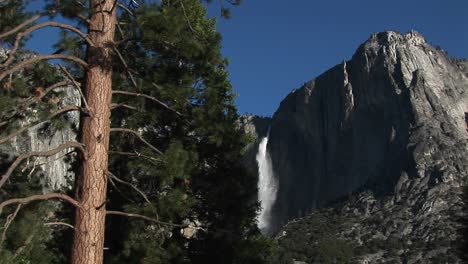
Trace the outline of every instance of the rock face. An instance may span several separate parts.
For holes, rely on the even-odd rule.
[[[14,158],[23,153],[33,151],[46,151],[54,148],[63,143],[76,140],[79,123],[79,114],[76,110],[64,114],[65,119],[70,123],[69,127],[60,130],[50,129],[44,129],[44,123],[39,124],[31,128],[21,135],[13,138],[5,143],[0,145],[0,167],[11,162]],[[48,192],[62,188],[69,188],[71,179],[75,176],[71,170],[71,163],[65,160],[72,158],[74,154],[70,155],[69,153],[72,149],[62,151],[50,157],[38,157],[31,159],[27,162],[28,168],[27,173],[34,168],[41,170],[44,192]],[[58,87],[54,91],[62,94],[58,107],[61,108],[68,106],[81,106],[81,100],[80,93],[72,86]],[[39,114],[32,109],[25,110],[29,113],[29,117],[20,121],[22,125],[26,125],[39,119]],[[5,57],[8,52],[4,49],[0,49],[0,58]]]
[[[357,201],[348,202],[337,210],[349,217],[356,234],[342,236],[361,244],[366,243],[376,236],[384,240],[394,236],[407,242],[418,241],[426,244],[441,241],[453,241],[456,237],[454,217],[461,214],[459,194],[461,185],[468,175],[467,139],[468,101],[468,80],[465,60],[452,60],[443,52],[429,45],[420,34],[414,31],[404,35],[390,31],[374,34],[359,47],[351,60],[341,63],[287,96],[282,102],[272,119],[268,148],[279,183],[274,225],[278,228],[291,219],[301,216],[314,209],[324,207],[334,202],[365,190]],[[421,255],[413,256],[416,262],[436,253],[422,250],[415,253]],[[402,254],[396,263],[403,261]],[[370,263],[381,263],[373,259]],[[449,251],[449,245],[442,250]]]

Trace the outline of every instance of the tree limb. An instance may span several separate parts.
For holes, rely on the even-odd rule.
[[[0,138],[0,144],[2,144],[16,136],[20,135],[23,132],[29,129],[30,128],[45,122],[49,121],[50,120],[42,121],[43,120],[35,122],[23,126],[19,129],[6,136],[7,137]],[[67,106],[53,113],[46,118],[50,119],[61,114],[72,111],[82,111],[84,110],[80,107],[76,106]]]
[[[118,56],[120,60],[124,66],[131,81],[133,86],[136,88],[138,88],[138,86],[133,75],[131,71],[129,71],[129,68],[127,63],[120,52],[115,46],[113,49],[114,51]]]
[[[59,67],[73,84],[74,86],[78,91],[79,92],[85,106],[89,113],[90,109],[89,106],[85,97],[78,82],[76,81],[72,75],[66,68],[61,65]]]
[[[16,217],[18,213],[22,206],[22,204],[18,204],[17,208],[16,209],[13,214],[8,215],[5,223],[3,229],[2,236],[0,240],[0,252],[1,252],[3,248],[2,246],[6,238],[6,234],[9,227]]]
[[[0,39],[2,39],[11,35],[15,33],[23,28],[27,25],[32,23],[40,18],[45,15],[50,14],[50,12],[45,12],[47,13],[41,13],[37,14],[29,19],[23,22],[14,28],[4,33],[0,34]]]
[[[68,227],[72,229],[74,229],[74,226],[70,224],[63,222],[48,222],[43,224],[46,226],[55,225],[60,225]]]
[[[136,151],[134,152],[115,151],[114,151],[108,151],[108,154],[125,155],[125,156],[140,157],[153,161],[166,163],[164,162],[166,161],[142,154]]]
[[[147,203],[151,205],[151,203],[146,195],[146,194],[133,184],[130,183],[119,178],[112,173],[108,171],[108,175],[113,179],[120,183],[130,187],[140,194]]]
[[[114,94],[118,94],[134,96],[138,97],[142,97],[153,101],[159,104],[165,108],[171,111],[176,113],[177,115],[182,116],[182,114],[173,108],[169,106],[163,102],[156,98],[152,96],[144,94],[131,92],[119,90],[115,90],[111,92]]]
[[[42,28],[49,27],[56,27],[69,30],[77,34],[84,39],[89,46],[94,46],[93,41],[84,33],[77,28],[70,25],[53,21],[47,21],[32,26],[24,31],[17,34],[13,47],[10,51],[7,59],[0,67],[6,67],[13,62],[14,56],[19,47],[21,39],[25,36],[30,34],[35,31]]]
[[[123,103],[112,103],[111,105],[111,109],[115,109],[120,107],[125,108],[132,110],[141,112],[137,107],[131,106],[127,104]]]
[[[70,148],[75,148],[80,149],[83,153],[85,156],[85,152],[84,145],[80,143],[71,141],[69,141],[64,143],[53,149],[46,151],[33,151],[24,153],[17,157],[7,170],[1,177],[0,182],[0,188],[4,185],[17,166],[25,159],[32,157],[39,156],[46,156],[46,157],[54,155],[60,152],[65,149]],[[1,213],[1,208],[4,207],[0,205],[0,215]]]
[[[77,63],[81,65],[87,69],[88,65],[86,62],[79,58],[71,55],[61,54],[44,54],[42,55],[38,55],[22,61],[16,64],[16,65],[9,69],[4,71],[0,74],[0,81],[1,81],[7,76],[13,73],[14,73],[22,68],[26,65],[34,63],[38,61],[44,60],[55,59],[60,59],[69,60]]]
[[[52,199],[60,199],[68,202],[76,207],[81,207],[80,203],[74,199],[67,195],[62,193],[50,193],[46,194],[34,195],[28,197],[22,198],[15,198],[7,200],[1,203],[0,204],[0,216],[4,207],[13,204],[19,204],[24,205],[34,201],[40,201]]]
[[[175,224],[167,222],[160,221],[156,219],[146,216],[138,214],[121,212],[122,211],[111,211],[107,210],[106,213],[108,215],[116,215],[142,219],[147,221],[162,225],[170,226],[174,227],[185,228],[189,226],[188,224]]]
[[[139,133],[133,130],[125,128],[110,128],[110,132],[120,132],[129,133],[134,135],[139,138],[141,142],[142,142],[156,152],[162,155],[163,153],[158,149],[150,143],[143,138]]]
[[[59,82],[54,84],[46,88],[43,93],[37,96],[33,96],[25,99],[20,102],[18,106],[15,106],[15,109],[11,109],[16,111],[8,117],[5,117],[8,119],[13,117],[17,113],[17,109],[21,109],[22,110],[28,107],[36,102],[38,102],[50,92],[55,89],[62,87],[67,87],[67,85],[71,83],[68,81],[61,81]],[[0,127],[6,125],[11,121],[6,121],[0,122]]]

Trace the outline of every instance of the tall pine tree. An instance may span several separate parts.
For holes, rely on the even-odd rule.
[[[108,247],[107,262],[164,263],[265,263],[271,248],[269,242],[260,236],[255,225],[256,204],[255,199],[256,186],[254,177],[246,173],[239,162],[245,142],[244,136],[235,126],[237,115],[226,70],[226,61],[219,52],[221,36],[215,31],[215,20],[205,18],[206,9],[196,0],[166,1],[141,5],[137,8],[115,1],[90,1],[86,3],[62,0],[52,2],[46,6],[44,12],[28,18],[17,4],[8,5],[9,19],[2,23],[0,38],[12,45],[8,59],[2,62],[0,77],[8,97],[24,89],[23,97],[30,97],[41,78],[21,82],[25,77],[15,74],[26,67],[53,58],[64,60],[69,68],[65,75],[47,79],[41,86],[51,87],[54,82],[66,82],[70,85],[82,84],[83,96],[81,113],[80,143],[69,142],[60,147],[78,149],[79,154],[75,199],[62,193],[38,194],[24,198],[26,194],[7,189],[7,179],[16,175],[18,171],[12,173],[25,155],[21,156],[2,173],[1,186],[8,194],[2,198],[18,197],[22,198],[2,202],[0,207],[54,198],[62,199],[75,206],[74,236],[71,257],[71,263],[99,263],[103,261],[104,247]],[[64,30],[62,41],[56,45],[57,52],[51,55],[39,55],[25,59],[20,57],[19,43],[39,27],[60,27]],[[8,122],[35,107],[49,118],[52,106],[39,102],[9,114],[2,113],[2,132],[0,140],[7,141],[21,129]],[[72,26],[53,19],[59,14],[75,21]],[[45,71],[34,76],[56,76]],[[49,17],[51,21],[37,22],[40,17]],[[49,153],[25,153],[31,157]],[[57,118],[64,109],[58,108],[59,114],[51,113]],[[9,216],[14,215],[16,210],[9,208]],[[25,21],[17,27],[13,23],[17,21]],[[223,7],[223,15],[228,16],[228,11]],[[107,225],[106,243],[103,237]],[[30,255],[29,261],[34,261],[36,257]]]

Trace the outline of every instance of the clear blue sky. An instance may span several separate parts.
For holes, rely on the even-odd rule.
[[[236,102],[240,113],[252,113],[262,115],[272,115],[283,98],[293,89],[300,87],[303,83],[312,79],[329,68],[352,56],[357,47],[374,32],[389,30],[395,30],[405,33],[412,29],[420,31],[430,43],[441,45],[452,57],[468,58],[468,0],[394,0],[390,1],[368,0],[292,0],[288,1],[266,0],[244,0],[241,6],[232,10],[232,18],[228,20],[219,20],[218,30],[223,34],[223,54],[231,60],[229,70],[234,89],[239,95]],[[51,33],[42,34],[40,38],[31,39],[31,46],[42,49],[52,43]],[[210,8],[210,14],[216,14],[218,6],[214,3]]]

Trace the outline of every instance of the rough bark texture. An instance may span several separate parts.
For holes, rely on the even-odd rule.
[[[89,65],[85,86],[85,95],[92,114],[84,118],[81,133],[81,141],[86,145],[87,158],[83,161],[81,174],[77,180],[77,191],[76,198],[83,206],[77,210],[75,221],[75,232],[72,253],[72,264],[80,264],[103,263],[103,255],[105,218],[106,213],[105,208],[107,182],[108,152],[109,140],[111,96],[112,96],[111,45],[114,37],[115,21],[115,9],[113,5],[114,1],[109,0],[105,1],[92,1],[94,12],[90,20],[90,38],[96,46],[88,48],[87,61]]]

